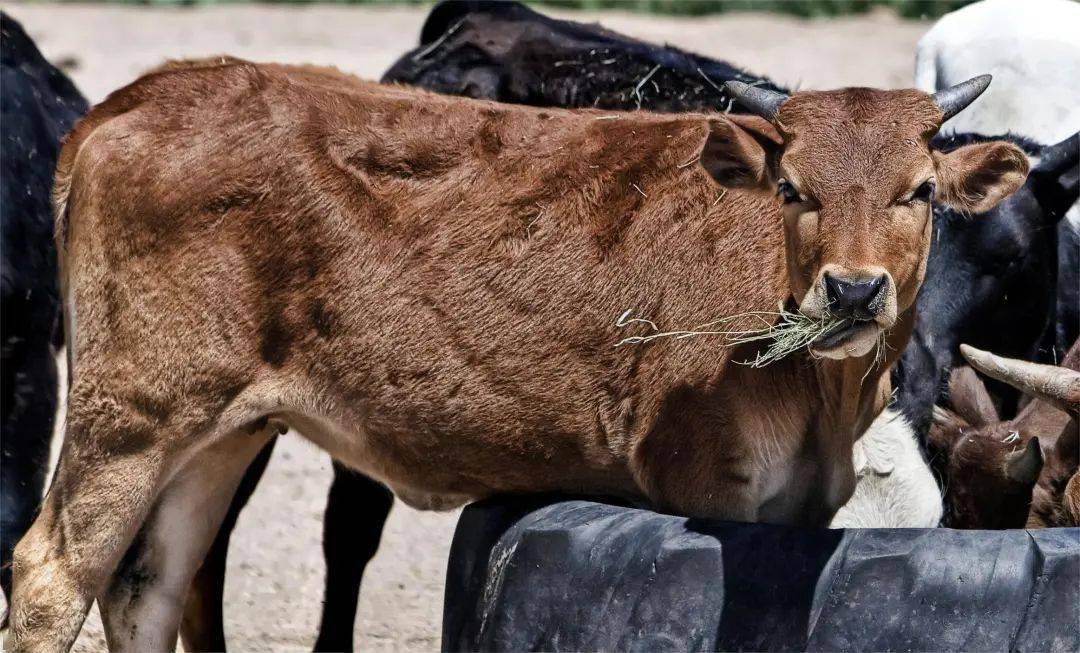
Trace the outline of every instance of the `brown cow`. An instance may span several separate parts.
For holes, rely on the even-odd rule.
[[[1059,367],[996,356],[963,344],[960,350],[976,370],[1009,384],[1033,398],[1013,419],[1001,420],[987,390],[970,367],[955,369],[949,383],[952,410],[936,408],[929,438],[947,457],[948,478],[945,489],[945,525],[957,528],[1040,528],[1055,526],[1080,526],[1080,480],[1077,476],[1080,465],[1080,342],[1074,343]]]
[[[186,590],[244,469],[272,432],[286,425],[422,508],[447,507],[494,493],[554,490],[618,495],[688,515],[822,525],[853,491],[852,443],[882,407],[888,393],[887,366],[908,339],[930,239],[930,195],[965,210],[984,211],[1024,183],[1027,158],[1012,144],[986,143],[933,154],[927,144],[941,123],[981,93],[988,78],[937,94],[859,89],[780,96],[731,87],[762,118],[581,112],[502,105],[362,82],[335,71],[221,60],[172,65],[113,94],[81,123],[62,152],[56,187],[72,379],[62,460],[40,516],[16,550],[12,645],[18,651],[64,650],[74,640],[93,597],[98,597],[112,648],[146,650],[173,647]],[[615,318],[629,308],[676,325],[776,308],[784,300],[813,316],[829,310],[845,321],[804,352],[760,369],[734,364],[756,353],[696,338],[618,349]],[[883,337],[888,359],[879,365],[872,350]]]

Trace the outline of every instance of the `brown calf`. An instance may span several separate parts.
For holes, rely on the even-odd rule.
[[[1000,420],[987,390],[969,366],[955,369],[949,383],[951,410],[936,408],[929,436],[932,445],[947,456],[947,477],[944,496],[945,514],[943,525],[958,528],[1037,528],[1053,526],[1080,526],[1080,480],[1076,480],[1080,457],[1080,343],[1073,346],[1059,367],[999,357],[963,344],[961,351],[976,370],[1016,387],[1033,399],[1011,420]]]
[[[888,393],[887,365],[906,343],[931,234],[929,198],[935,178],[942,201],[980,212],[1024,183],[1027,161],[1013,145],[989,142],[938,155],[927,147],[939,124],[982,90],[949,91],[935,98],[917,91],[847,90],[793,95],[775,114],[752,93],[734,89],[769,118],[579,112],[498,105],[361,82],[336,71],[222,60],[170,65],[113,94],[78,126],[61,155],[56,196],[73,379],[61,462],[39,518],[16,550],[12,648],[22,651],[62,650],[72,643],[93,597],[98,597],[112,648],[142,650],[173,647],[187,587],[221,519],[241,473],[275,428],[292,427],[340,460],[385,483],[414,506],[437,508],[500,492],[557,490],[621,495],[686,515],[822,525],[852,492],[852,443],[880,410]],[[824,358],[797,354],[760,370],[730,363],[754,357],[752,347],[730,350],[701,339],[616,348],[615,318],[630,308],[673,324],[695,324],[752,311],[770,311],[789,299],[810,313],[841,311],[845,326],[813,345]],[[888,347],[884,365],[870,351],[880,337]]]

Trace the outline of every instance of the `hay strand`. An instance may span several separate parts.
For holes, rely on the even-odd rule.
[[[661,67],[661,65],[657,63],[646,75],[646,76],[639,81],[634,88],[633,93],[636,99],[636,105],[638,110],[640,110],[643,97],[640,91],[643,87]]]
[[[418,62],[422,60],[439,48],[442,44],[460,28],[464,22],[464,17],[455,23],[440,37],[430,45],[414,55],[411,61]]]
[[[615,326],[621,329],[633,324],[644,324],[654,332],[644,335],[629,336],[619,341],[616,346],[643,344],[665,338],[677,340],[702,336],[720,336],[725,338],[725,346],[730,347],[769,340],[771,344],[763,351],[759,351],[753,360],[734,362],[756,368],[761,368],[807,347],[818,338],[844,321],[829,315],[820,318],[812,318],[801,313],[789,311],[781,307],[778,312],[766,311],[754,311],[723,318],[686,330],[663,331],[652,320],[631,317],[633,310],[626,310],[616,321]],[[758,322],[758,328],[739,328],[739,324]],[[883,356],[883,347],[879,352],[879,356]]]

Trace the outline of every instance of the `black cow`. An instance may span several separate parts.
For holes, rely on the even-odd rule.
[[[987,214],[967,216],[944,207],[934,206],[934,232],[925,280],[919,295],[915,332],[894,373],[898,404],[922,439],[929,430],[933,405],[941,400],[949,373],[959,360],[959,344],[965,343],[1012,358],[1040,361],[1052,356],[1060,321],[1055,321],[1058,277],[1067,285],[1070,274],[1075,279],[1076,259],[1058,261],[1058,225],[1078,195],[1077,172],[1080,159],[1080,136],[1075,135],[1055,145],[1043,146],[1013,135],[987,136],[969,134],[948,134],[936,136],[931,146],[942,151],[981,141],[1010,140],[1039,160],[1022,188]],[[1003,400],[1002,414],[1014,413],[1017,393],[995,383],[995,395]],[[1072,315],[1076,315],[1074,288]]]
[[[59,323],[59,299],[51,203],[53,174],[61,140],[89,106],[68,78],[45,60],[19,23],[0,11],[0,231],[0,302],[0,375],[1,468],[0,481],[0,584],[6,597],[11,597],[11,556],[14,545],[29,526],[41,500],[58,397],[57,372],[54,355],[62,339]]]
[[[1075,342],[1080,334],[1080,228],[1064,220],[1059,227],[1059,270],[1056,327],[1053,363],[1062,360],[1071,343]],[[1071,179],[1066,179],[1066,185],[1077,188],[1077,174],[1074,168]]]
[[[789,92],[766,79],[721,62],[670,47],[642,42],[602,28],[543,16],[518,2],[465,1],[441,3],[434,7],[421,31],[421,45],[399,59],[383,76],[383,82],[401,82],[442,93],[497,100],[501,102],[568,108],[592,107],[617,110],[642,109],[660,112],[717,111],[744,112],[722,88],[724,81],[740,81],[769,90]]]
[[[552,19],[514,2],[442,2],[433,9],[422,30],[420,46],[403,56],[385,74],[382,81],[410,84],[445,93],[541,106],[664,111],[742,111],[721,88],[724,81],[737,80],[772,90],[787,92],[772,81],[705,57],[628,38],[597,26]],[[1016,342],[998,348],[997,334],[975,328],[963,331],[967,343],[997,351],[1030,351],[1038,342],[1045,328],[1054,286],[1054,237],[1043,228],[1061,216],[1040,180],[1056,179],[1056,168],[1032,174],[1032,181],[1001,209],[970,218],[934,209],[939,228],[931,254],[931,274],[920,302],[933,304],[937,293],[951,293],[953,300],[939,310],[971,320],[999,308],[998,320],[986,321],[987,328],[1011,321],[1004,334],[1016,333]],[[352,575],[334,574],[340,581],[333,590],[328,586],[317,650],[350,648],[359,574],[375,549],[391,499],[384,487],[335,465],[335,481],[327,507],[324,544],[328,568],[348,568],[350,551],[354,555]],[[931,409],[939,394],[939,380],[951,367],[957,344],[941,359],[928,330],[912,342],[928,351],[905,368],[901,383],[926,392],[902,395],[901,408],[913,412],[913,421],[929,423]],[[262,472],[257,463],[250,469],[204,570],[223,570],[228,531]],[[1030,287],[1024,305],[1034,313],[1012,314],[1013,304],[1000,304],[990,286],[996,280],[1002,293],[1014,287]],[[982,248],[1006,243],[1007,235],[1015,236],[1008,250],[995,251],[992,260]],[[922,322],[922,329],[960,328],[948,320]],[[960,145],[963,136],[938,139],[936,146],[946,150]],[[999,277],[980,277],[975,271],[986,269]],[[214,587],[214,573],[206,574],[207,587]],[[1009,254],[1024,264],[1005,261]],[[1034,152],[1036,145],[1020,141]],[[972,269],[967,275],[951,272]]]

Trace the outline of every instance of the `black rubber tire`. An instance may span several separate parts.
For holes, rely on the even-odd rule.
[[[965,531],[936,529],[803,530],[777,526],[703,521],[590,502],[502,499],[474,504],[462,514],[451,551],[445,599],[442,649],[449,651],[714,650],[940,651],[1080,651],[1080,529]]]

